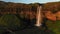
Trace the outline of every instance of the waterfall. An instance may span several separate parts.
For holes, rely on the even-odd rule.
[[[43,7],[40,6],[38,7],[37,8],[37,13],[36,18],[37,20],[35,26],[39,27],[40,25],[41,27],[42,17],[41,8]]]

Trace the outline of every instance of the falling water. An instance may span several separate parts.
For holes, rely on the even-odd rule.
[[[41,6],[40,5],[37,9],[37,13],[36,17],[37,21],[36,22],[36,26],[39,26],[37,27],[41,26],[42,18],[41,10]]]

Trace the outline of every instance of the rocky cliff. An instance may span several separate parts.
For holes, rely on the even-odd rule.
[[[55,20],[58,13],[58,12],[60,12],[60,2],[50,2],[51,3],[39,4],[39,3],[34,3],[34,4],[32,3],[32,4],[24,4],[24,3],[3,2],[3,1],[0,1],[0,14],[4,15],[3,14],[19,14],[22,18],[25,17],[25,18],[29,18],[32,19],[36,17],[37,8],[38,6],[42,6],[42,13],[44,13],[47,18],[50,19],[49,17],[51,17],[51,20],[52,20],[52,16]],[[50,11],[50,12],[52,12],[52,14],[54,14],[54,15],[52,15],[50,14],[50,16],[46,15],[49,14],[48,12]],[[59,16],[60,16],[60,13],[58,17],[60,18]],[[55,17],[54,15],[56,15]],[[59,20],[58,18],[57,19]],[[46,13],[46,14],[45,13]],[[48,17],[47,16],[48,16]]]

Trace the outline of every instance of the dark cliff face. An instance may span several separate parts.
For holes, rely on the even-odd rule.
[[[46,13],[46,10],[48,12],[49,11],[53,13],[57,13],[55,12],[60,11],[60,2],[55,2],[42,4],[36,3],[32,4],[34,3],[29,4],[19,3],[7,2],[0,1],[0,14],[3,14],[1,15],[6,14],[19,14],[19,17],[20,15],[23,19],[23,17],[26,18],[30,19],[29,18],[31,19],[36,18],[37,8],[38,6],[42,6],[42,13]]]
[[[60,2],[48,2],[50,3],[45,3],[43,6],[43,10],[49,11],[48,10],[54,13],[55,13],[60,10]]]
[[[36,14],[37,8],[39,5],[39,3],[34,4],[30,4],[18,3],[6,2],[0,1],[0,14],[3,14],[1,15],[6,14],[19,14],[19,16],[23,17],[21,18],[25,17],[24,18],[32,19],[36,17]]]

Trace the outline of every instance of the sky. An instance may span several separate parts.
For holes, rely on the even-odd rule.
[[[60,1],[60,0],[3,0],[1,1],[10,2],[21,3],[28,3],[26,4],[32,3],[36,3],[34,2],[38,3],[42,3],[53,2]]]

